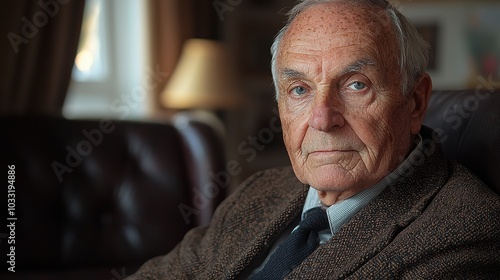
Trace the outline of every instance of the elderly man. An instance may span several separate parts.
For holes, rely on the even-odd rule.
[[[291,10],[288,23],[277,36],[272,48],[272,67],[285,143],[293,168],[266,170],[251,177],[217,209],[210,227],[193,229],[171,253],[149,261],[130,279],[399,279],[498,278],[500,274],[500,199],[462,166],[443,158],[439,145],[432,140],[432,130],[421,126],[432,86],[430,76],[424,71],[427,59],[426,45],[406,18],[384,0],[353,1],[304,0]]]

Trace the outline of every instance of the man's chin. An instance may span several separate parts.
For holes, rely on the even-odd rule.
[[[318,183],[312,184],[307,184],[309,185],[313,188],[318,191],[333,193],[337,193],[349,191],[354,188],[349,186],[348,187],[335,184],[331,184],[319,182]]]
[[[356,187],[357,183],[354,179],[353,173],[341,168],[337,166],[324,166],[315,169],[313,172],[310,172],[304,176],[304,182],[309,185],[320,191],[334,192],[345,191]]]

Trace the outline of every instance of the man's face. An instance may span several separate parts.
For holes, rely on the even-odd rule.
[[[296,175],[302,182],[310,185],[320,191],[336,194],[329,204],[348,197],[375,184],[396,167],[411,149],[412,128],[419,127],[411,117],[411,112],[415,105],[412,101],[401,94],[401,79],[397,63],[399,53],[397,43],[388,19],[383,12],[335,3],[313,6],[301,13],[293,22],[283,38],[277,59],[277,83],[279,91],[278,102],[284,135],[284,141]]]

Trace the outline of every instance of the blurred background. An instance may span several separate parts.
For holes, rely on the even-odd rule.
[[[15,257],[16,275],[0,269],[0,279],[123,279],[148,259],[169,252],[193,226],[209,224],[214,208],[245,179],[256,171],[289,164],[283,141],[270,70],[270,47],[274,37],[286,20],[286,14],[296,0],[5,0],[0,7],[0,126],[2,131],[0,161],[5,177],[3,191],[15,192],[16,201],[1,205],[14,209],[3,214],[15,215],[16,230],[0,229],[0,247],[4,265]],[[431,45],[431,58],[428,71],[432,77],[435,90],[475,90],[476,96],[454,106],[447,120],[460,127],[500,83],[500,0],[463,1],[441,0],[393,0],[394,4],[415,23],[419,31]],[[12,251],[11,237],[16,239],[15,256],[6,255]],[[491,99],[482,103],[495,107]]]
[[[0,114],[25,114],[38,113],[63,116],[70,119],[103,118],[126,120],[156,120],[167,119],[180,110],[205,110],[217,115],[225,129],[226,141],[226,158],[240,162],[243,169],[235,185],[255,171],[288,163],[281,136],[269,66],[270,59],[269,48],[276,33],[283,25],[286,13],[295,0],[98,0],[76,1],[50,0],[46,1],[3,1],[1,30],[3,35],[1,50]],[[435,89],[467,89],[500,87],[500,2],[496,0],[464,1],[394,0],[394,4],[416,24],[419,30],[431,45],[431,61],[428,69],[433,79]]]

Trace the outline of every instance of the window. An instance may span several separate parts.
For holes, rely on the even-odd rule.
[[[148,1],[136,0],[87,0],[82,28],[81,37],[74,68],[72,78],[63,109],[63,115],[67,118],[100,118],[123,119],[140,119],[148,117],[151,94],[145,94],[143,98],[130,98],[137,95],[136,88],[141,85],[144,76],[147,69],[152,69],[148,65],[149,50],[147,32],[148,27],[146,14]]]
[[[104,27],[103,12],[103,0],[87,0],[82,25],[81,35],[73,72],[73,79],[80,81],[103,80],[106,78],[108,68],[108,58],[105,46],[106,32],[106,28]]]

